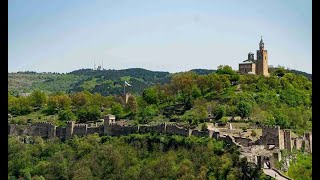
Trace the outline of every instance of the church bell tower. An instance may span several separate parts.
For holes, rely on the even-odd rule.
[[[261,74],[265,76],[269,76],[268,67],[268,54],[267,50],[264,49],[264,43],[261,35],[261,39],[259,45],[259,50],[257,50],[257,59],[256,74],[261,75]]]

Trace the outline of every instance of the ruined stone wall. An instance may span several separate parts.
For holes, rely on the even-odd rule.
[[[280,132],[280,126],[262,126],[262,135],[260,139],[260,144],[263,145],[267,145],[274,144],[276,148],[283,149],[283,137],[281,137]]]
[[[250,143],[252,140],[248,138],[240,137],[234,137],[235,141],[245,147],[251,146],[250,145]]]
[[[294,148],[298,150],[301,149],[302,145],[302,143],[303,139],[299,138],[296,138],[293,140],[294,144]]]
[[[212,137],[216,140],[219,140],[220,136],[220,132],[213,132],[213,133]]]
[[[73,128],[73,137],[74,135],[81,136],[85,136],[87,133],[87,124],[75,124]]]
[[[209,131],[202,131],[196,130],[192,130],[192,131],[191,135],[199,137],[209,137]]]
[[[56,125],[55,127],[52,123],[46,122],[38,122],[31,125],[32,132],[31,135],[36,136],[38,136],[46,138],[54,138],[56,135]]]
[[[68,121],[67,124],[65,135],[65,139],[68,139],[72,137],[73,136],[73,132],[75,123],[74,121]]]
[[[154,126],[143,125],[139,126],[139,133],[158,133],[165,134],[166,132],[166,125],[167,124],[163,123],[162,124]]]
[[[312,133],[310,132],[306,133],[305,132],[305,137],[309,142],[310,153],[312,153]]]
[[[88,127],[87,130],[87,134],[91,134],[98,133],[99,135],[104,133],[99,132],[101,131],[99,130],[102,128],[98,127]]]
[[[8,127],[8,134],[17,136],[26,135],[33,135],[33,130],[30,125],[21,125],[13,124],[9,124]]]
[[[56,130],[56,137],[58,137],[60,139],[65,140],[66,138],[66,127],[57,127]]]
[[[292,137],[291,130],[283,130],[284,136],[284,149],[286,149],[291,152],[292,150],[293,145],[292,141]]]
[[[109,124],[107,130],[107,135],[115,136],[126,135],[136,133],[138,133],[138,126],[124,126],[116,124]]]
[[[189,129],[188,129],[181,127],[176,126],[178,125],[167,124],[166,127],[166,133],[170,135],[180,135],[182,136],[189,137],[191,133],[189,133]]]

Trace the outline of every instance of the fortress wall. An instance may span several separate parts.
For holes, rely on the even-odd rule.
[[[88,127],[87,130],[87,134],[92,134],[96,133],[100,134],[100,127]]]
[[[66,140],[66,127],[57,127],[56,130],[56,137],[57,137],[64,140],[65,138]]]
[[[189,130],[182,127],[179,127],[175,125],[168,124],[166,127],[166,133],[170,135],[179,135],[187,137],[189,137]]]
[[[81,136],[85,136],[87,133],[87,124],[75,124],[73,130],[73,135]]]
[[[286,149],[290,151],[291,153],[292,149],[292,145],[293,147],[292,141],[291,130],[283,130],[284,138],[284,149]]]
[[[52,138],[56,136],[56,128],[52,123],[46,122],[38,122],[36,123],[35,123],[31,125],[32,131],[32,135],[35,136],[39,136],[47,138]]]
[[[283,136],[282,138],[282,142],[281,144],[280,126],[268,126],[264,125],[263,127],[262,125],[262,135],[260,140],[260,144],[263,145],[273,144],[280,149],[283,149]]]
[[[209,137],[209,131],[202,131],[196,130],[192,130],[192,131],[191,135],[199,137]]]
[[[307,132],[306,134],[305,132],[305,137],[309,142],[310,151],[308,152],[312,153],[312,133],[311,132]]]
[[[139,133],[158,133],[165,134],[166,126],[165,122],[164,124],[163,122],[162,124],[154,126],[150,126],[144,125],[139,126]]]
[[[234,137],[235,141],[236,142],[240,144],[245,147],[251,146],[250,145],[250,143],[252,140],[248,138],[238,137]]]
[[[298,150],[300,150],[302,146],[302,141],[304,141],[300,138],[296,138],[295,140],[294,138],[294,147]]]
[[[21,125],[13,124],[9,124],[8,127],[8,133],[11,135],[21,136],[22,135],[33,135],[33,133],[32,129],[30,125]]]
[[[116,124],[111,124],[109,125],[108,126],[107,131],[107,135],[115,136],[126,135],[136,133],[138,132],[138,126],[124,126]]]
[[[213,132],[213,133],[212,137],[216,140],[219,140],[220,136],[220,132]]]
[[[68,139],[72,137],[73,136],[73,132],[75,124],[75,122],[73,121],[68,121],[67,124],[65,135],[65,139]]]

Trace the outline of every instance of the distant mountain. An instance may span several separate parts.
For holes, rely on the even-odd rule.
[[[123,92],[123,85],[125,80],[133,86],[127,87],[127,91],[135,93],[141,94],[145,88],[157,84],[157,83],[162,84],[170,82],[172,74],[168,72],[156,71],[152,71],[140,68],[129,68],[131,69],[115,70],[111,69],[107,70],[79,69],[65,74],[63,73],[37,73],[32,71],[13,73],[8,73],[8,82],[9,90],[15,94],[26,92],[30,92],[37,89],[50,93],[59,91],[71,93],[86,90],[92,93],[98,92],[104,95],[119,94]],[[216,70],[202,69],[193,69],[189,71],[202,75],[216,72]],[[298,70],[286,70],[289,72],[302,75],[312,80],[312,75]],[[270,72],[276,70],[276,68],[271,68]]]

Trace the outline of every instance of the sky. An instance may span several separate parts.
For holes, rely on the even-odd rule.
[[[261,36],[268,51],[269,65],[284,67],[312,73],[312,5],[311,0],[270,0],[266,1],[246,0],[163,0],[159,1],[141,0],[67,0],[10,0],[8,8],[8,72],[22,71],[53,72],[64,73],[83,68],[92,68],[103,64],[104,69],[144,68],[150,70],[174,72],[186,71],[199,68],[204,69],[216,69],[220,65],[228,65],[238,71],[238,64],[247,59],[247,55],[250,51],[256,54]]]

